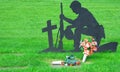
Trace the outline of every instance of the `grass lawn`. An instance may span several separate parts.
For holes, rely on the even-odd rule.
[[[83,54],[81,53],[83,52],[77,52],[71,53],[73,52],[57,53],[50,53],[52,52],[44,53],[38,53],[41,51],[47,48],[48,46],[48,41],[47,32],[43,33],[42,32],[42,28],[46,27],[46,21],[48,20],[52,20],[52,25],[56,25],[55,24],[59,27],[60,4],[60,0],[0,0],[0,72],[119,72],[120,70],[120,45],[118,45],[117,50],[118,51],[114,53],[110,52],[96,53],[89,57],[87,59],[86,63],[82,63],[81,66],[77,67],[63,67],[55,68],[51,66],[51,62],[54,60],[64,60],[65,56],[73,54],[77,57],[76,58],[82,59]],[[120,23],[120,1],[118,0],[99,0],[101,1],[95,0],[78,0],[81,2],[82,6],[88,9],[95,17],[99,23],[103,25],[105,29],[106,39],[102,39],[101,44],[103,44],[114,41],[120,43],[120,37],[119,33]],[[75,15],[69,7],[69,6],[72,1],[73,0],[62,0],[63,4],[64,15],[70,18],[74,19],[78,15]],[[68,40],[64,38],[63,40],[64,44],[64,49],[67,50],[72,50],[73,48],[73,40]],[[53,32],[53,37],[54,43],[55,43],[58,27],[55,31],[54,29]],[[70,24],[64,22],[65,26],[65,27]]]

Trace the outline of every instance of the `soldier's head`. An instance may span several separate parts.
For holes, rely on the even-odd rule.
[[[70,6],[70,7],[73,11],[74,13],[79,14],[81,7],[81,3],[77,1],[73,1]]]

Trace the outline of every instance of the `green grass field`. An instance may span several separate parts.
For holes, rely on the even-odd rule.
[[[65,67],[55,68],[51,66],[51,62],[54,60],[64,60],[66,55],[69,55],[74,54],[77,58],[82,59],[83,54],[82,53],[82,52],[73,53],[69,52],[61,53],[50,53],[52,52],[46,53],[38,53],[41,51],[47,48],[48,46],[47,32],[43,33],[42,32],[42,28],[46,27],[46,21],[48,20],[52,20],[52,25],[57,24],[57,27],[59,27],[60,4],[60,0],[0,0],[0,72],[119,72],[120,70],[120,45],[118,45],[117,50],[118,51],[114,53],[110,52],[96,53],[89,57],[87,59],[86,63],[82,63],[81,66],[77,67]],[[82,4],[82,6],[88,9],[94,15],[98,22],[104,26],[106,35],[106,39],[102,39],[101,44],[105,44],[105,43],[114,41],[120,43],[120,37],[119,33],[120,23],[120,1],[118,0],[99,0],[101,1],[95,0],[79,0]],[[76,16],[69,7],[69,6],[72,1],[73,0],[62,0],[64,9],[64,15],[70,18],[72,17],[73,19],[77,17]],[[73,42],[72,40],[68,40],[64,38],[63,40],[64,42],[64,46],[65,50],[69,50],[73,49]],[[53,30],[53,34],[54,44],[56,39],[57,29]],[[69,24],[65,22],[64,23],[66,27]]]

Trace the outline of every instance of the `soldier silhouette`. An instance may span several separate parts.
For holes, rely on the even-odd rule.
[[[65,32],[65,37],[68,39],[73,39],[74,41],[74,48],[76,48],[72,51],[80,51],[79,46],[79,45],[81,38],[81,34],[90,35],[88,36],[93,36],[97,42],[98,43],[98,47],[99,46],[101,39],[101,38],[105,38],[104,29],[102,25],[99,25],[99,24],[90,11],[89,11],[85,8],[81,7],[81,3],[77,1],[73,1],[70,6],[70,7],[74,13],[75,13],[79,16],[77,18],[73,20],[68,18],[63,15],[65,14],[61,14],[60,17],[62,19],[67,22],[71,24],[70,26],[66,26],[68,27],[66,28],[64,34]],[[74,34],[71,29],[71,28],[75,28]]]

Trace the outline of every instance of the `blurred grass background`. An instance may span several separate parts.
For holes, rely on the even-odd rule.
[[[82,53],[82,52],[73,53],[69,52],[63,53],[50,53],[52,52],[46,53],[37,53],[47,48],[48,46],[48,41],[47,32],[43,33],[42,32],[42,28],[46,27],[46,21],[48,20],[52,20],[52,25],[57,25],[57,27],[59,27],[60,4],[60,0],[9,0],[0,0],[0,72],[118,72],[120,71],[119,66],[120,68],[120,53],[119,55],[120,49],[120,45],[118,45],[117,50],[118,51],[114,53],[108,52],[100,53],[96,53],[88,58],[86,63],[83,64],[79,67],[71,67],[53,68],[51,65],[51,61],[56,60],[64,60],[66,55],[74,54],[77,58],[81,59],[83,54]],[[105,43],[114,41],[120,43],[120,37],[119,33],[120,23],[119,17],[120,19],[120,1],[118,0],[99,0],[101,1],[93,0],[78,0],[81,2],[82,6],[88,9],[95,17],[99,23],[103,25],[105,29],[106,39],[102,39],[101,44],[105,44]],[[72,0],[62,0],[63,6],[64,15],[70,18],[75,19],[77,15],[75,15],[69,7],[70,3],[71,4]],[[72,40],[68,40],[64,38],[63,41],[65,50],[69,50],[73,49],[73,42]],[[55,44],[56,36],[58,28],[56,30],[53,30],[53,36],[54,42]],[[70,24],[64,22],[65,26],[65,27]]]

